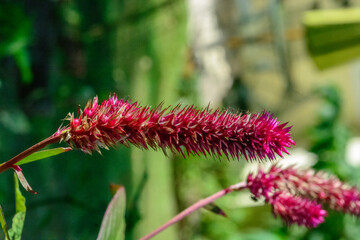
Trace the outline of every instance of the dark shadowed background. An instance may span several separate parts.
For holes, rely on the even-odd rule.
[[[235,111],[269,111],[282,121],[288,121],[294,126],[292,132],[297,145],[285,161],[328,171],[353,184],[359,183],[360,149],[360,99],[360,9],[360,1],[330,0],[265,0],[186,0],[41,0],[1,0],[0,5],[0,157],[2,162],[55,132],[68,112],[75,112],[84,107],[87,101],[97,95],[101,101],[113,94],[154,107],[163,102],[164,106],[181,103],[216,108],[229,107]],[[32,187],[40,193],[35,196],[23,191],[27,201],[27,211],[23,239],[96,239],[106,207],[111,198],[109,183],[124,184],[127,194],[127,222],[126,239],[136,239],[161,225],[175,214],[198,200],[232,184],[242,181],[246,175],[256,164],[246,164],[245,160],[231,161],[192,156],[187,158],[172,154],[167,157],[161,152],[139,150],[133,147],[118,146],[113,150],[86,155],[80,151],[72,151],[49,159],[24,166],[23,171]],[[314,230],[285,226],[280,219],[273,220],[270,207],[252,201],[248,192],[232,194],[216,202],[227,214],[226,218],[205,210],[198,211],[159,235],[154,239],[194,239],[198,240],[213,239],[273,240],[290,239],[324,240],[329,239],[358,239],[360,228],[355,217],[331,213],[326,222]],[[12,172],[8,171],[0,175],[0,202],[9,224],[15,210]],[[337,22],[328,23],[330,18],[318,13],[325,10],[337,10]]]

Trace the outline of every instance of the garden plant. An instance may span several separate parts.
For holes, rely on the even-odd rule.
[[[142,149],[160,149],[165,153],[181,154],[185,158],[191,154],[216,159],[224,156],[231,160],[243,160],[260,162],[271,161],[272,165],[269,170],[262,169],[254,173],[249,173],[245,180],[230,186],[206,198],[202,199],[190,206],[160,227],[142,238],[143,240],[151,238],[193,212],[232,192],[248,189],[254,200],[262,200],[271,206],[273,215],[280,218],[288,225],[294,224],[309,228],[315,228],[325,220],[329,211],[338,211],[356,216],[360,216],[360,193],[358,189],[340,181],[337,177],[324,172],[311,169],[299,169],[293,166],[284,168],[275,163],[275,159],[289,153],[287,149],[295,145],[290,134],[291,127],[285,123],[281,123],[269,113],[265,112],[255,114],[245,113],[234,113],[228,110],[212,110],[208,107],[201,109],[191,106],[179,106],[164,108],[160,105],[154,108],[133,103],[126,99],[121,99],[111,94],[108,99],[100,103],[97,97],[87,103],[84,109],[68,114],[62,124],[54,134],[0,165],[0,173],[11,169],[15,171],[16,213],[13,219],[12,228],[8,230],[4,215],[1,210],[1,223],[6,239],[20,239],[25,218],[25,200],[18,187],[18,180],[27,191],[36,194],[25,178],[20,165],[39,160],[75,149],[79,149],[87,154],[91,154],[121,144],[126,146],[134,145]],[[124,187],[114,186],[116,192],[105,213],[97,239],[123,239],[125,227],[124,217],[125,211],[125,191]],[[57,143],[68,143],[67,147],[42,150],[46,146]]]

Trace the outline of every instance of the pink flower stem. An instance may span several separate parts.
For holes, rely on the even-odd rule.
[[[242,182],[237,184],[232,185],[227,188],[220,191],[204,199],[200,200],[194,204],[184,210],[167,222],[152,232],[141,238],[139,239],[142,240],[146,240],[150,239],[172,225],[181,220],[188,215],[197,210],[201,208],[226,195],[231,192],[236,191],[243,190],[241,189],[247,188],[247,186],[246,182]]]
[[[8,161],[0,165],[0,173],[1,173],[10,168],[12,168],[14,167],[16,163],[35,152],[43,148],[48,145],[53,143],[58,142],[61,140],[61,136],[59,135],[55,136],[53,135],[36,144],[24,151],[19,154]]]

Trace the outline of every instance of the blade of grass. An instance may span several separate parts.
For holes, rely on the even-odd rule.
[[[25,198],[22,194],[19,187],[19,182],[16,174],[14,174],[15,191],[16,211],[16,212],[12,220],[12,227],[9,231],[9,235],[11,240],[21,240],[21,236],[23,229],[25,218],[26,213]]]
[[[106,210],[100,229],[97,240],[123,240],[125,236],[125,219],[126,201],[126,197],[124,187],[119,187],[109,204]]]
[[[5,218],[1,205],[0,206],[0,221],[5,237],[6,240],[10,240],[10,238],[8,232],[7,226]]]

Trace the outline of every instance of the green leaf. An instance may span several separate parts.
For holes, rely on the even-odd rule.
[[[112,183],[111,183],[109,187],[110,187],[110,192],[113,197],[121,187],[122,189],[123,187],[124,186],[116,184]]]
[[[123,240],[125,231],[125,217],[126,197],[124,187],[120,187],[115,194],[109,204],[104,215],[98,236],[96,240]]]
[[[13,240],[21,240],[21,236],[24,224],[26,211],[25,201],[25,197],[22,195],[19,186],[19,184],[16,173],[15,175],[14,173],[15,191],[16,211],[16,213],[13,218],[12,221],[12,227],[9,231],[10,239]]]
[[[214,213],[215,214],[225,217],[227,217],[226,213],[217,205],[215,203],[211,203],[209,204],[204,206],[203,208]]]
[[[45,150],[44,150],[36,152],[23,159],[14,165],[20,165],[32,162],[46,158],[60,154],[69,151],[73,149],[69,147],[64,148],[62,147],[58,148],[51,149]]]
[[[23,171],[16,171],[15,169],[16,176],[17,174],[18,179],[23,187],[24,187],[25,190],[33,194],[37,194],[37,192],[33,190],[27,181],[23,173],[21,172]]]
[[[305,27],[307,47],[315,63],[319,69],[324,69],[341,64],[356,58],[360,58],[360,46],[359,42],[360,34],[360,8],[349,8],[345,9],[318,10],[309,11],[304,14],[303,22]]]
[[[3,231],[5,235],[5,239],[7,240],[11,240],[10,239],[8,232],[7,226],[4,214],[3,213],[2,207],[0,205],[0,221]]]

